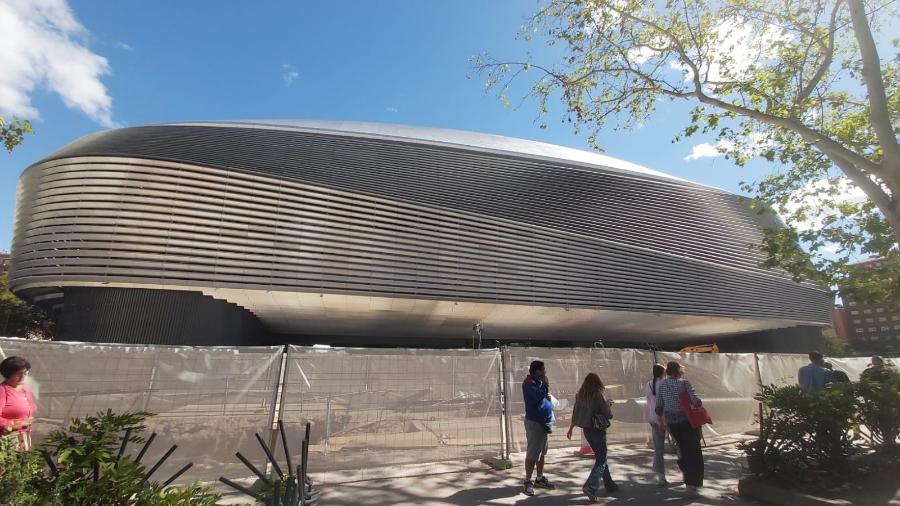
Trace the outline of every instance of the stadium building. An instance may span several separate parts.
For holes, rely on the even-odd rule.
[[[715,342],[753,350],[805,350],[831,322],[832,297],[818,286],[793,282],[786,273],[760,268],[761,254],[748,246],[761,240],[763,227],[777,226],[770,215],[760,215],[738,196],[595,153],[494,135],[406,126],[320,121],[252,121],[167,124],[109,130],[81,138],[26,169],[19,181],[9,286],[19,296],[56,313],[60,339],[101,342],[199,344],[325,343],[347,345],[457,346],[471,344],[476,323],[484,341],[671,346]]]

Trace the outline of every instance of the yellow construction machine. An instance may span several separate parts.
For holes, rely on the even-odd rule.
[[[688,346],[681,349],[680,352],[701,353],[718,353],[719,351],[717,344],[704,344],[702,345]]]

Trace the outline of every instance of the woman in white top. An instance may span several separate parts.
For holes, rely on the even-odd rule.
[[[664,423],[660,423],[656,414],[656,405],[657,383],[662,380],[665,374],[665,368],[660,364],[655,364],[652,369],[652,380],[648,381],[645,386],[646,406],[646,419],[650,425],[653,442],[654,454],[653,469],[658,475],[657,484],[663,486],[668,484],[665,473],[664,460],[664,452],[666,428]]]

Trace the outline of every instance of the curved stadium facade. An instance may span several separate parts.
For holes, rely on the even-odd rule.
[[[457,131],[358,123],[261,121],[167,124],[111,130],[84,137],[28,168],[20,178],[9,287],[18,295],[53,310],[58,315],[60,338],[70,340],[178,344],[251,344],[271,342],[444,345],[471,342],[473,324],[482,323],[484,339],[574,343],[643,343],[708,342],[723,338],[784,340],[809,335],[830,322],[831,297],[817,286],[794,283],[786,273],[759,268],[760,255],[748,246],[759,241],[771,218],[759,215],[737,196],[597,154],[528,141]]]

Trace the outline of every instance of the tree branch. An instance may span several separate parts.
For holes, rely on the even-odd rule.
[[[823,48],[825,55],[824,59],[813,76],[804,88],[799,92],[795,102],[795,106],[801,106],[802,102],[808,98],[824,76],[833,61],[834,47],[834,41],[837,17],[842,0],[837,0],[832,11],[828,31],[828,41]]]
[[[883,150],[884,157],[883,161],[886,166],[894,168],[900,161],[900,151],[890,118],[882,74],[876,46],[867,19],[862,0],[848,0],[854,34],[859,44],[863,65],[862,75],[868,92],[870,108],[870,117],[874,131]]]
[[[884,173],[882,166],[846,148],[825,135],[791,119],[778,117],[753,109],[737,105],[706,95],[701,91],[694,94],[700,102],[721,108],[740,115],[749,117],[764,123],[785,128],[794,132],[801,136],[805,141],[817,146],[820,150],[831,158],[838,157],[860,169],[881,177]]]
[[[882,187],[870,179],[866,174],[861,171],[852,163],[837,156],[833,156],[826,153],[830,160],[843,171],[843,173],[869,197],[892,226],[893,234],[896,242],[900,245],[900,229],[897,228],[899,216],[898,215],[897,202],[891,196],[886,193]]]

